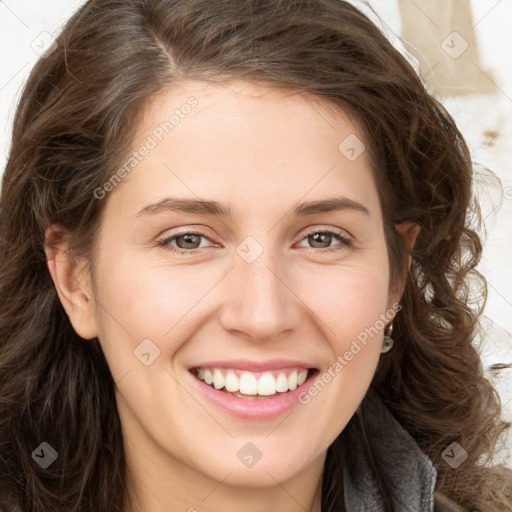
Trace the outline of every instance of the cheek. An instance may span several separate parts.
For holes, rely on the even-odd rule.
[[[316,284],[309,298],[316,314],[324,323],[324,338],[329,345],[330,356],[319,373],[299,399],[311,416],[315,418],[315,428],[329,433],[329,443],[344,428],[355,412],[371,383],[381,352],[382,331],[385,324],[384,316],[386,312],[387,298],[387,273],[373,272],[367,269],[356,269],[352,268],[336,274],[336,278],[314,280]],[[323,294],[320,289],[321,284],[324,284]]]
[[[302,295],[310,308],[320,317],[329,329],[326,331],[328,338],[332,340],[336,352],[345,351],[347,345],[363,331],[374,326],[385,312],[388,300],[388,273],[387,266],[378,262],[374,265],[368,264],[347,264],[336,269],[330,268],[322,269],[315,273],[314,279],[308,278],[309,286],[303,280]],[[382,327],[379,321],[377,328]]]
[[[101,292],[98,300],[105,307],[100,309],[102,320],[100,329],[106,339],[119,339],[119,336],[112,336],[112,332],[107,334],[107,330],[114,329],[122,339],[128,336],[134,341],[148,338],[154,340],[162,350],[172,351],[174,347],[169,343],[176,337],[168,335],[170,331],[179,332],[180,328],[190,322],[195,312],[201,310],[201,301],[214,286],[218,278],[218,272],[210,266],[191,266],[166,264],[160,259],[137,255],[126,251],[116,259],[116,265],[103,266],[98,274]],[[165,339],[165,343],[159,342]]]
[[[322,321],[324,338],[329,345],[330,358],[316,380],[320,381],[313,395],[326,387],[328,391],[322,394],[323,405],[339,412],[336,416],[336,429],[341,428],[353,413],[370,384],[381,353],[382,332],[386,323],[386,310],[388,299],[388,273],[385,259],[376,258],[374,264],[347,265],[334,271],[330,269],[316,274],[313,283],[308,288],[308,305]]]

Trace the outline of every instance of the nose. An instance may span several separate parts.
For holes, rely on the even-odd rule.
[[[288,334],[298,327],[299,323],[304,317],[304,304],[301,300],[300,293],[293,279],[289,267],[277,261],[268,251],[264,251],[256,260],[249,263],[238,255],[235,259],[234,267],[223,280],[221,289],[222,305],[220,316],[222,325],[224,329],[239,337],[243,336],[252,341],[260,342],[277,339],[289,330]]]

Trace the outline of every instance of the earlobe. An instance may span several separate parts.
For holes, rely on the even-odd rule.
[[[92,339],[98,335],[97,324],[94,312],[94,300],[90,283],[90,278],[86,270],[86,262],[81,258],[75,258],[70,254],[67,233],[60,225],[54,224],[46,230],[45,249],[49,271],[61,303],[64,308],[73,327],[79,336],[85,339]]]

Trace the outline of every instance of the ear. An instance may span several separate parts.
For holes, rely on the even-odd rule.
[[[54,224],[46,230],[45,243],[45,251],[50,273],[60,300],[76,333],[84,339],[92,339],[98,335],[97,323],[94,312],[94,301],[89,273],[86,270],[86,261],[81,258],[76,258],[70,253],[67,232],[58,224]]]
[[[421,229],[414,221],[406,221],[394,226],[403,238],[407,246],[411,249],[413,249],[418,235]],[[398,290],[394,288],[389,291],[389,302],[388,307],[399,302],[401,297],[403,293],[403,289]],[[412,260],[412,256],[408,254],[408,268],[410,268]]]
[[[402,223],[395,226],[397,230],[403,238],[407,246],[411,249],[413,249],[418,235],[421,229],[414,221],[406,221]],[[410,268],[412,260],[412,256],[408,254],[408,267]]]

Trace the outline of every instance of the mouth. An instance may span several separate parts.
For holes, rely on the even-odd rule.
[[[289,394],[299,388],[317,372],[317,368],[306,368],[297,366],[257,372],[237,368],[215,367],[194,367],[189,370],[194,377],[216,391],[246,400],[264,400],[275,399],[281,396]]]

